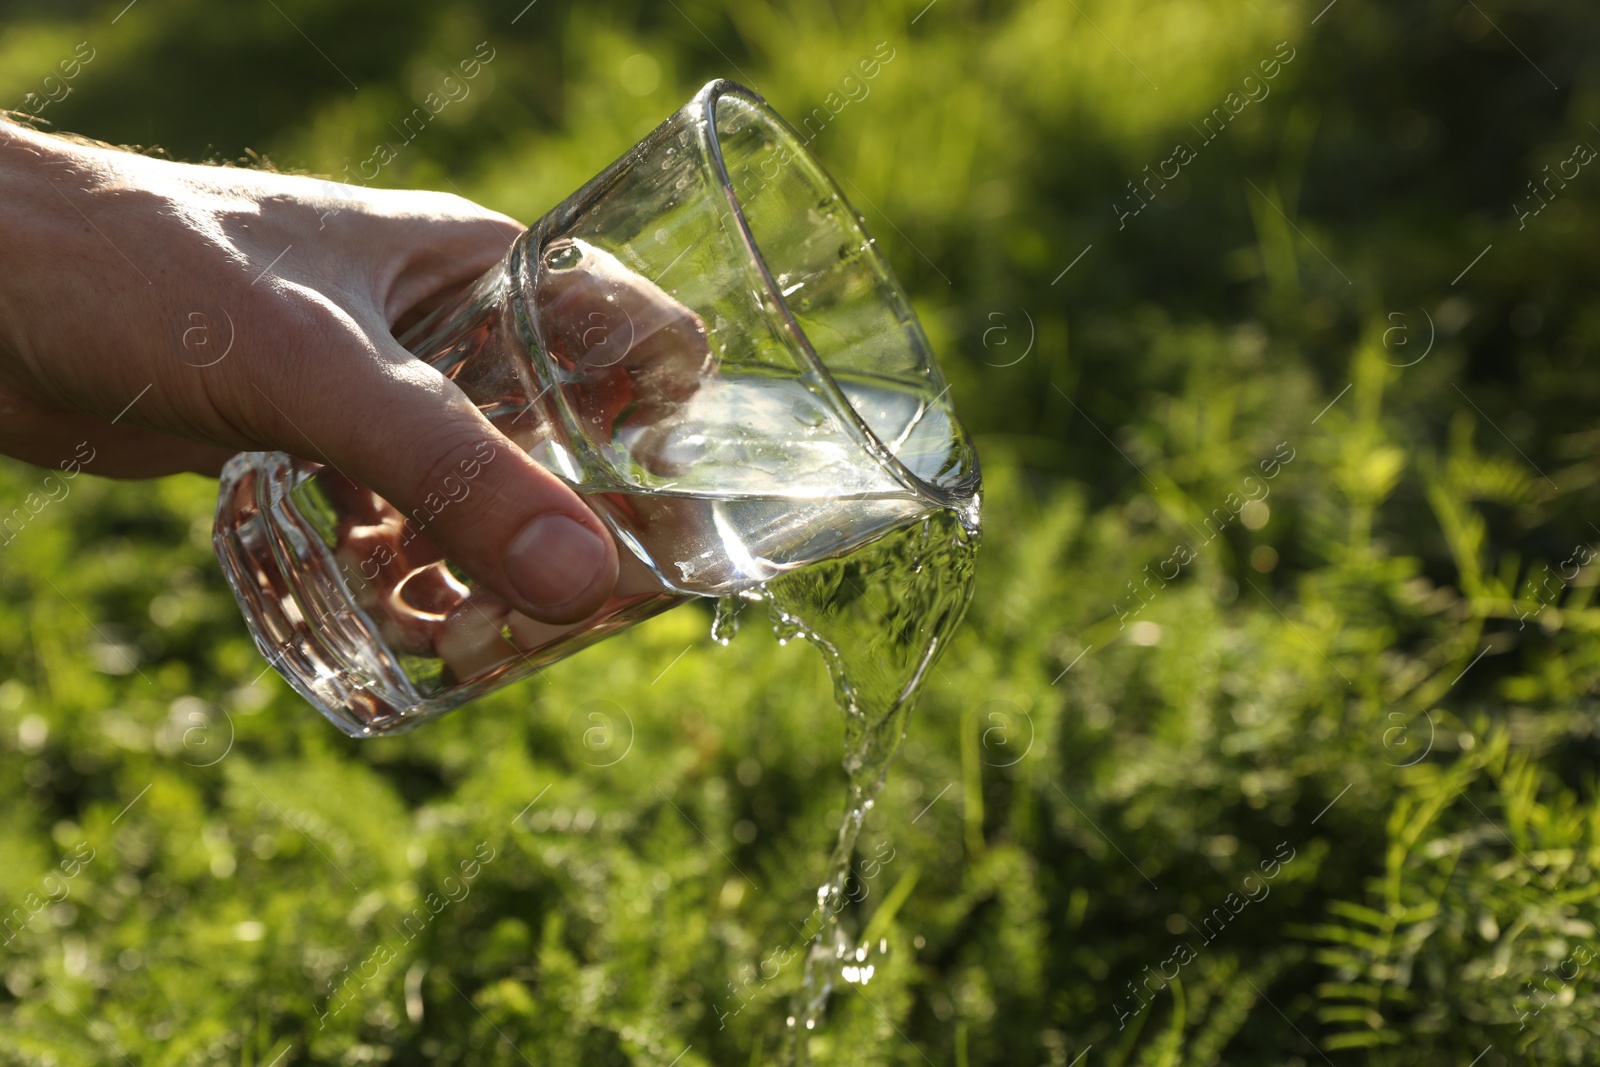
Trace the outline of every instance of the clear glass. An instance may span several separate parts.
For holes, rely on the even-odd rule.
[[[444,559],[426,536],[428,521],[467,491],[482,467],[468,463],[410,517],[330,468],[277,453],[242,453],[224,471],[213,543],[262,653],[301,694],[351,736],[403,731],[693,596],[739,595],[793,569],[844,554],[939,509],[955,509],[976,526],[978,464],[917,319],[860,219],[796,134],[755,92],[718,80],[518,239],[503,262],[400,340],[456,383],[506,436],[586,497],[617,538],[623,566],[617,592],[598,614],[576,625],[548,626],[513,611]],[[481,461],[492,463],[495,445],[485,442]]]

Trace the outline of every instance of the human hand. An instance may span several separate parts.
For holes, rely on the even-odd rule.
[[[559,238],[543,246],[528,299],[541,345],[578,428],[594,445],[622,448],[629,462],[663,476],[682,464],[666,453],[674,429],[695,418],[685,405],[718,370],[702,319],[653,282],[625,267],[615,255],[577,238]],[[326,466],[315,477],[340,516],[334,551],[362,608],[376,622],[389,649],[415,656],[437,656],[455,681],[471,678],[510,659],[538,655],[563,641],[575,625],[546,623],[517,612],[488,592],[458,582],[424,530],[414,527],[404,514]],[[455,380],[454,368],[476,363],[481,345],[492,344],[496,331],[492,318],[479,318],[471,328],[421,329],[407,340],[423,358],[439,357],[441,368]],[[614,596],[582,628],[602,627],[616,610],[640,611],[640,601],[665,596],[661,582],[632,553],[622,552]],[[500,425],[521,446],[533,449],[552,429],[544,420],[505,414],[504,386],[488,372],[468,393],[492,396]],[[683,524],[670,507],[655,509],[651,521]],[[444,309],[447,320],[461,308],[452,304]]]
[[[580,497],[499,433],[456,386],[394,341],[394,332],[445,301],[499,260],[523,226],[457,197],[436,193],[361,189],[261,171],[185,165],[71,142],[0,122],[0,216],[7,239],[0,245],[0,452],[52,468],[86,439],[95,447],[91,473],[138,478],[189,470],[214,474],[235,450],[279,450],[335,467],[408,514],[486,440],[505,459],[483,468],[481,489],[431,522],[428,537],[494,595],[532,619],[561,624],[586,618],[607,601],[617,578],[615,542]]]

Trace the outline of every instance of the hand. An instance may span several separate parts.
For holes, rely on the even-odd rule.
[[[554,365],[554,375],[592,444],[615,447],[619,436],[627,437],[625,462],[664,476],[677,465],[664,452],[675,427],[693,419],[682,408],[718,372],[703,322],[693,311],[602,249],[579,239],[559,239],[543,247],[532,298],[540,339]],[[423,528],[415,528],[403,514],[330,467],[323,467],[315,477],[341,516],[334,552],[357,600],[393,652],[439,658],[454,682],[480,677],[512,658],[538,658],[567,639],[575,625],[544,623],[514,610],[486,590],[469,588],[455,578]],[[596,615],[576,625],[589,632],[625,610],[633,617],[673,597],[634,555],[622,551],[614,594]],[[490,319],[479,319],[471,330],[451,329],[412,342],[425,359],[436,353],[443,369],[476,363],[480,345],[492,344],[496,331]],[[525,420],[527,408],[498,422],[520,444],[532,450],[551,430],[541,419]],[[492,360],[474,387],[491,397],[491,408],[504,409],[504,384],[495,380]],[[649,522],[683,523],[669,505],[653,509]]]
[[[523,226],[453,195],[340,187],[311,179],[242,169],[185,165],[77,143],[0,122],[0,408],[0,452],[51,468],[72,457],[79,442],[92,443],[91,473],[140,478],[188,470],[214,474],[236,450],[276,450],[330,465],[410,514],[446,474],[490,440],[501,459],[483,468],[477,491],[430,523],[430,540],[501,600],[538,621],[567,624],[587,617],[608,600],[619,564],[613,539],[577,495],[498,432],[452,383],[395,342],[394,332],[454,295],[499,260]]]

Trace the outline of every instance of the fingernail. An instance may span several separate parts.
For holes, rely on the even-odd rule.
[[[563,514],[551,513],[538,517],[525,526],[512,541],[505,560],[507,576],[514,589],[533,607],[556,609],[580,597],[598,581],[609,556],[600,536],[585,525]]]

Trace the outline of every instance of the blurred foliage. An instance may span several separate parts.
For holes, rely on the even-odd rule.
[[[835,94],[849,99],[815,139],[913,293],[987,462],[987,537],[970,621],[931,681],[863,842],[851,914],[872,978],[843,988],[811,1046],[819,1064],[1481,1064],[1592,1062],[1600,1028],[1596,973],[1600,609],[1594,605],[1600,333],[1600,177],[1588,170],[1529,199],[1578,142],[1600,144],[1599,26],[1582,0],[1342,2],[972,0],[693,4],[327,0],[10,0],[0,27],[0,99],[79,133],[195,159],[255,161],[338,177],[353,172],[478,41],[495,51],[471,90],[380,170],[379,184],[455,190],[530,221],[631,144],[711,76],[748,81],[797,121]],[[69,488],[0,548],[0,897],[17,931],[0,951],[0,1063],[773,1064],[798,965],[780,963],[809,907],[842,806],[841,730],[818,657],[751,626],[726,650],[708,640],[708,611],[681,608],[403,739],[347,741],[263,669],[208,552],[212,483],[46,483],[38,469],[0,466],[0,501]],[[1278,50],[1294,55],[1214,141],[1199,130]],[[1132,218],[1132,189],[1182,141],[1197,155]],[[871,82],[845,82],[883,41],[894,54]],[[80,41],[95,57],[62,79]]]

